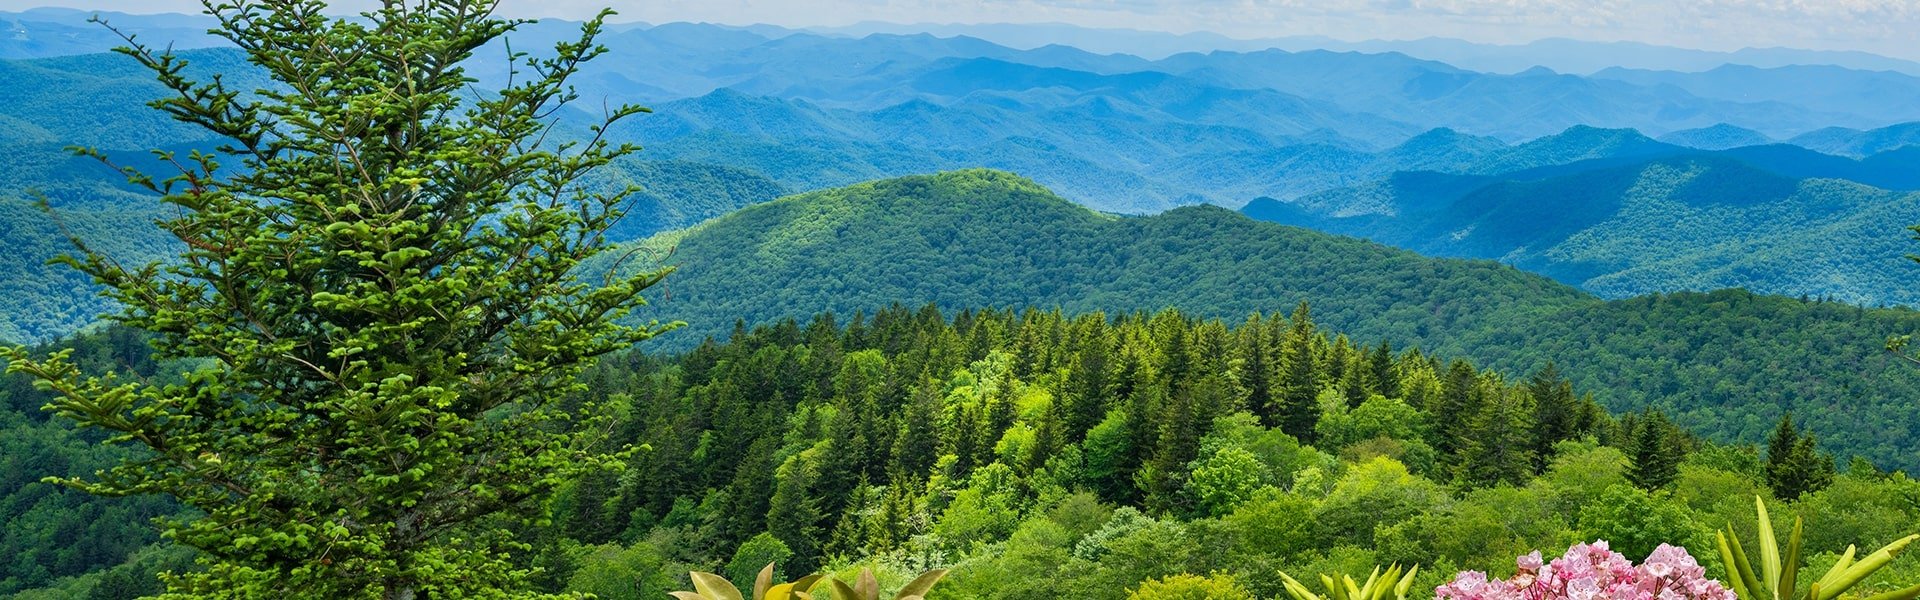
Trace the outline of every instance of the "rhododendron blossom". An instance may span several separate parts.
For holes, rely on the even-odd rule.
[[[1588,544],[1576,544],[1560,557],[1545,564],[1538,551],[1517,558],[1517,573],[1508,580],[1490,579],[1487,574],[1475,571],[1462,571],[1453,581],[1436,588],[1436,600],[1737,600],[1734,593],[1718,581],[1706,578],[1704,569],[1684,548],[1662,544],[1638,567],[1621,554],[1612,551],[1605,540]]]

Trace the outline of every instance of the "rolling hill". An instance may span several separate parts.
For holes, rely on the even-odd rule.
[[[1890,191],[1832,177],[1827,171],[1865,170],[1866,163],[1837,159],[1823,170],[1820,162],[1791,160],[1804,150],[1780,152],[1761,147],[1729,152],[1680,155],[1616,165],[1604,160],[1492,177],[1405,172],[1365,185],[1308,196],[1293,202],[1259,199],[1242,210],[1255,218],[1362,237],[1431,255],[1496,259],[1614,299],[1654,292],[1739,287],[1764,293],[1831,298],[1862,304],[1914,304],[1920,297],[1902,285],[1909,272],[1902,226],[1920,220],[1920,194]]]
[[[737,319],[761,324],[826,311],[850,314],[893,305],[1060,307],[1070,311],[1134,311],[1176,306],[1195,315],[1238,319],[1254,311],[1282,311],[1305,299],[1313,303],[1316,320],[1363,341],[1391,339],[1525,373],[1552,360],[1616,411],[1661,406],[1690,427],[1718,438],[1759,442],[1786,408],[1808,419],[1832,448],[1875,456],[1920,456],[1906,402],[1920,387],[1876,342],[1889,333],[1920,330],[1920,314],[1730,291],[1659,295],[1607,301],[1494,262],[1428,258],[1382,245],[1258,221],[1215,207],[1188,207],[1149,217],[1120,217],[1091,212],[1012,174],[976,170],[894,179],[795,196],[759,205],[651,241],[679,269],[644,317],[688,321],[662,347],[685,348],[708,336],[725,336]]]

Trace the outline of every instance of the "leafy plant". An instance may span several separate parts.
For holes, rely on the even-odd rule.
[[[881,600],[878,582],[870,569],[862,569],[855,583],[851,586],[837,579],[830,580],[832,585],[831,592],[833,600]],[[906,585],[893,596],[893,600],[924,600],[924,595],[947,574],[948,570],[936,569],[922,574]]]
[[[823,578],[822,574],[811,575],[790,583],[774,584],[772,580],[775,566],[771,563],[762,569],[756,579],[752,600],[810,600],[815,597],[813,590]],[[740,590],[724,577],[713,573],[693,572],[690,575],[696,592],[678,591],[669,593],[679,600],[747,600]],[[880,600],[879,582],[870,569],[863,569],[852,586],[837,579],[828,579],[831,585],[826,591],[833,600]],[[949,572],[942,569],[925,572],[907,584],[893,596],[893,600],[924,600],[924,595]]]
[[[821,580],[821,575],[809,575],[793,582],[776,584],[772,582],[775,564],[769,563],[759,573],[754,584],[752,600],[811,600],[810,590]],[[679,600],[746,600],[741,591],[724,577],[716,574],[704,572],[691,572],[690,575],[695,591],[677,591],[668,593]]]
[[[1398,564],[1388,567],[1384,572],[1377,566],[1363,583],[1357,583],[1353,577],[1342,574],[1337,582],[1333,575],[1321,574],[1320,580],[1327,593],[1323,596],[1316,594],[1309,588],[1284,572],[1280,573],[1286,591],[1296,600],[1389,600],[1406,600],[1418,572],[1417,565],[1402,572]]]
[[[1718,548],[1735,592],[1741,600],[1830,600],[1839,596],[1888,564],[1916,540],[1920,540],[1920,534],[1910,535],[1895,541],[1861,559],[1855,560],[1857,549],[1851,544],[1833,567],[1802,591],[1798,589],[1802,556],[1803,521],[1797,516],[1783,554],[1763,500],[1756,498],[1760,560],[1757,565],[1750,559],[1731,526],[1717,533]],[[1867,600],[1912,600],[1920,597],[1920,584],[1870,596]]]

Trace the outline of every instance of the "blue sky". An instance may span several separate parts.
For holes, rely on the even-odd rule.
[[[843,25],[866,20],[912,23],[1064,22],[1080,25],[1180,32],[1211,31],[1239,38],[1321,35],[1347,40],[1449,37],[1489,43],[1521,43],[1551,36],[1601,41],[1629,41],[1716,50],[1774,46],[1830,50],[1859,50],[1911,59],[1920,58],[1920,0],[980,0],[962,3],[949,0],[504,0],[502,12],[518,16],[579,17],[611,4],[628,20],[663,21],[688,20],[743,24],[762,22],[788,26]],[[131,12],[198,12],[196,0],[0,0],[0,11],[47,5]],[[345,0],[336,6],[363,6],[371,0]]]

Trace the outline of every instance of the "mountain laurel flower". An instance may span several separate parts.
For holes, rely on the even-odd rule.
[[[1705,570],[1684,548],[1662,544],[1638,566],[1612,549],[1605,540],[1587,544],[1575,544],[1560,557],[1543,564],[1542,554],[1537,551],[1516,558],[1516,575],[1506,580],[1491,579],[1485,572],[1462,571],[1450,582],[1435,589],[1436,600],[1737,600],[1734,593],[1720,582],[1705,577]]]

